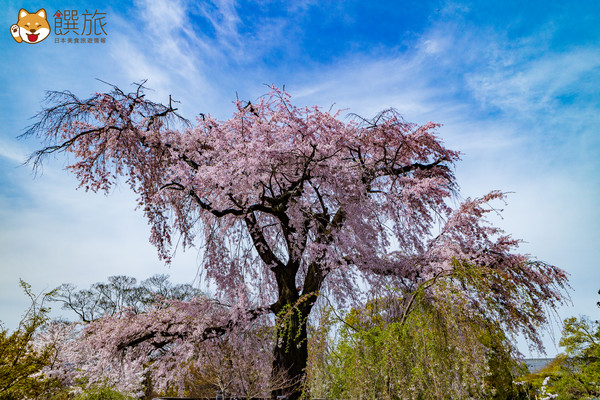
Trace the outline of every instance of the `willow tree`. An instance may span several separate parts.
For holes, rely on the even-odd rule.
[[[285,374],[291,384],[287,390],[293,398],[299,396],[307,358],[307,322],[316,301],[325,293],[341,302],[360,299],[361,294],[395,284],[406,294],[405,313],[411,308],[411,293],[434,286],[438,279],[454,280],[474,312],[484,312],[513,332],[522,332],[535,341],[538,327],[545,321],[544,306],[555,307],[561,300],[566,278],[562,270],[514,252],[519,242],[486,222],[486,202],[503,197],[498,191],[460,204],[455,210],[450,207],[457,186],[452,169],[460,154],[445,147],[436,132],[439,125],[430,123],[420,126],[405,121],[393,110],[383,111],[370,121],[356,117],[346,123],[317,107],[301,108],[293,105],[288,94],[276,88],[253,103],[237,101],[233,117],[223,122],[202,113],[194,126],[179,116],[171,100],[167,106],[148,100],[141,84],[128,94],[117,88],[82,99],[67,91],[49,93],[47,106],[27,133],[46,138],[45,147],[33,154],[31,160],[36,166],[49,154],[64,152],[72,154],[74,161],[69,167],[85,190],[109,192],[119,177],[123,177],[135,193],[151,227],[150,241],[157,247],[159,257],[169,263],[174,240],[185,246],[201,246],[203,275],[217,287],[221,300],[237,305],[229,323],[205,328],[212,335],[219,335],[263,314],[275,315],[276,338],[273,351],[273,373]],[[124,338],[124,346],[171,337],[165,324],[162,328]]]

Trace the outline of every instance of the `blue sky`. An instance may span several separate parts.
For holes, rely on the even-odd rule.
[[[123,5],[116,1],[3,1],[0,73],[0,265],[0,320],[14,328],[27,303],[17,284],[21,277],[39,291],[70,281],[84,288],[113,274],[128,274],[142,279],[156,273],[169,273],[176,282],[192,282],[196,276],[196,252],[179,253],[170,269],[160,263],[148,242],[149,230],[126,187],[119,187],[107,197],[76,191],[76,181],[62,170],[67,163],[63,156],[48,161],[41,176],[34,177],[29,167],[20,166],[29,153],[41,146],[35,139],[16,139],[41,108],[45,91],[68,89],[81,96],[108,89],[99,79],[124,87],[147,78],[153,100],[165,102],[170,94],[181,102],[180,111],[191,120],[201,112],[229,118],[234,97],[253,100],[267,91],[265,84],[285,85],[297,105],[332,106],[368,117],[385,108],[396,107],[407,120],[422,123],[430,120],[444,124],[439,132],[449,147],[462,151],[462,160],[456,169],[463,197],[479,196],[495,188],[512,193],[499,224],[515,236],[525,240],[521,250],[565,269],[571,276],[573,306],[560,309],[560,317],[583,314],[600,319],[596,303],[600,286],[600,212],[598,208],[600,193],[600,2],[594,1],[429,1],[399,2],[355,1],[320,1],[208,2],[152,0]],[[55,34],[37,45],[17,44],[8,33],[21,7],[33,12],[45,7],[52,27],[56,10],[105,11],[106,44],[54,43]],[[549,355],[558,352],[550,336],[546,341]]]

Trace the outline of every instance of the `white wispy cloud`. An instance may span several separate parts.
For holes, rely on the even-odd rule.
[[[24,148],[13,141],[9,141],[4,138],[0,137],[0,156],[8,160],[15,165],[19,165],[23,163],[27,160],[28,156]]]
[[[203,17],[209,21],[215,32],[215,38],[218,45],[214,47],[220,50],[218,51],[237,53],[242,46],[242,38],[239,32],[239,28],[241,20],[236,11],[236,2],[233,0],[219,0],[211,2],[213,4],[198,7],[198,11]]]
[[[556,104],[559,97],[563,95],[591,93],[600,79],[600,73],[594,70],[600,67],[600,47],[596,48],[577,48],[561,53],[548,53],[539,58],[516,64],[492,68],[487,71],[478,71],[467,76],[467,83],[477,99],[483,102],[499,108],[508,113],[518,113],[522,115],[535,115],[542,111],[563,106]],[[586,79],[594,79],[588,83]],[[593,78],[590,74],[597,75]]]
[[[112,36],[111,56],[117,68],[113,73],[120,85],[147,80],[147,86],[152,89],[152,96],[156,101],[166,102],[171,94],[175,99],[194,100],[208,98],[215,95],[215,89],[210,82],[206,65],[207,54],[211,53],[212,46],[206,42],[196,26],[190,22],[188,4],[184,1],[151,0],[135,2],[136,10],[129,19],[123,17],[114,21],[117,33]]]

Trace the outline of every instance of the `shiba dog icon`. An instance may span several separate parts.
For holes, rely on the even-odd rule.
[[[31,44],[36,44],[42,41],[48,37],[50,33],[50,26],[47,20],[47,15],[45,9],[41,9],[34,13],[30,13],[24,9],[20,9],[18,16],[18,20],[17,24],[13,24],[10,29],[14,40],[19,43],[23,42]]]

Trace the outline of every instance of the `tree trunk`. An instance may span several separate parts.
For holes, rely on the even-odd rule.
[[[279,295],[278,301],[273,305],[272,310],[276,315],[276,330],[277,338],[275,343],[272,376],[274,385],[271,396],[274,400],[279,396],[284,396],[288,399],[295,400],[301,398],[305,376],[308,357],[307,330],[308,318],[312,308],[316,301],[325,276],[322,272],[319,262],[314,261],[309,264],[301,294],[300,289],[296,287],[296,274],[300,266],[300,262],[294,262],[291,257],[286,268],[279,269],[276,273]]]
[[[276,399],[279,396],[284,395],[288,399],[299,399],[301,396],[308,356],[307,341],[307,320],[312,305],[305,304],[288,304],[280,314],[277,319],[277,340],[274,350],[273,373],[273,379],[275,387],[272,393],[272,399]]]

